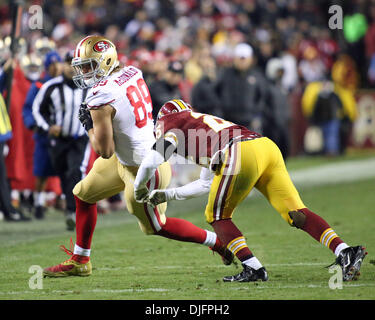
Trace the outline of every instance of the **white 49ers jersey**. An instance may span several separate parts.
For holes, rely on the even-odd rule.
[[[136,166],[141,164],[143,158],[151,148],[155,140],[153,132],[152,105],[151,97],[141,71],[133,66],[127,66],[101,81],[89,90],[86,98],[86,102],[89,109],[97,108],[109,104],[116,110],[116,114],[113,120],[113,125],[115,148],[115,152],[120,162],[125,165],[132,166]]]

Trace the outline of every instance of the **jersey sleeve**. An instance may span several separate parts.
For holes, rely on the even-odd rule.
[[[177,188],[165,189],[166,201],[175,200],[185,200],[201,196],[207,194],[210,190],[213,178],[214,178],[214,174],[210,172],[207,168],[202,168],[199,179]]]
[[[114,103],[116,100],[115,94],[115,90],[111,90],[110,86],[107,84],[102,86],[99,84],[99,85],[94,87],[90,89],[86,98],[86,102],[89,109],[92,109],[99,108],[102,106]]]

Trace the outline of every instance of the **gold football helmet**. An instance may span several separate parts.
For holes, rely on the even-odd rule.
[[[20,64],[22,71],[23,69],[24,74],[29,80],[34,81],[39,80],[43,71],[43,62],[41,58],[36,54],[35,53],[31,53],[31,54],[24,55],[20,60]]]
[[[73,76],[73,80],[77,87],[82,89],[94,86],[97,83],[110,74],[119,64],[116,48],[112,42],[102,36],[94,35],[90,35],[81,40],[78,44],[75,50],[73,59],[71,64],[75,70],[75,76]]]
[[[55,50],[56,46],[55,42],[47,37],[43,37],[36,40],[34,47],[36,51],[39,55],[43,57],[49,52],[53,50]]]

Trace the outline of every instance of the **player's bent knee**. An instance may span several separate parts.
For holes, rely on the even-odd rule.
[[[73,195],[80,199],[81,200],[88,203],[95,203],[96,201],[86,196],[90,193],[86,192],[84,192],[83,189],[82,184],[82,180],[75,185],[75,186],[72,191]]]
[[[82,183],[80,182],[76,184],[72,191],[73,195],[80,199],[80,200],[85,201],[83,192],[82,191]]]
[[[291,225],[299,229],[303,228],[304,225],[306,220],[306,217],[304,213],[300,211],[290,211],[288,214],[292,221],[292,223]]]

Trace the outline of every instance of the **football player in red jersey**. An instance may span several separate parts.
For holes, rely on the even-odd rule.
[[[366,254],[365,249],[361,246],[350,247],[344,243],[326,221],[305,206],[290,178],[280,151],[276,144],[269,139],[238,125],[211,115],[194,112],[190,105],[181,100],[173,100],[165,103],[159,111],[156,127],[157,140],[151,151],[143,160],[134,183],[136,200],[156,205],[171,200],[182,200],[209,193],[205,214],[207,222],[211,225],[220,239],[235,256],[242,262],[243,270],[238,274],[222,278],[227,282],[245,282],[261,280],[265,282],[268,278],[266,270],[250,250],[243,235],[231,219],[235,209],[247,196],[254,186],[261,192],[289,225],[303,230],[332,251],[337,257],[335,263],[342,267],[344,281],[355,279],[359,276],[361,264]],[[148,191],[146,184],[158,166],[170,157],[173,152],[188,158],[203,167],[199,179],[179,188]]]

